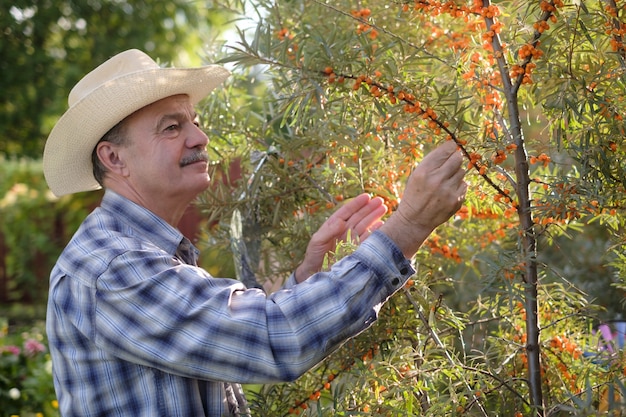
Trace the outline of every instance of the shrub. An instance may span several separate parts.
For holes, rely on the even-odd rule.
[[[39,323],[33,327],[20,331],[16,329],[9,332],[8,320],[4,319],[0,329],[0,417],[6,417],[18,415],[23,416],[51,417],[58,416],[57,403],[52,380],[52,364],[48,351],[42,323]]]
[[[99,201],[100,193],[84,193],[56,198],[48,188],[43,175],[41,161],[23,160],[0,160],[0,211],[2,219],[0,226],[0,266],[5,265],[0,270],[0,301],[6,305],[19,302],[33,305],[42,304],[46,299],[49,272],[61,251],[90,209]]]

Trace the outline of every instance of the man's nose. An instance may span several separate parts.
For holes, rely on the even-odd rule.
[[[192,130],[188,136],[187,143],[188,143],[188,147],[193,148],[201,146],[202,147],[206,147],[209,142],[209,138],[204,132],[204,131],[194,124]]]

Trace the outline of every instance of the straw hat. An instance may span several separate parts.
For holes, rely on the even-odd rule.
[[[134,48],[121,53],[109,59],[80,80],[71,91],[68,98],[69,108],[62,116],[52,130],[46,142],[43,157],[43,167],[46,180],[53,193],[57,196],[100,188],[93,175],[91,156],[93,149],[102,136],[123,119],[143,107],[166,97],[186,93],[194,106],[230,75],[229,71],[219,65],[211,65],[195,68],[162,68],[146,54]]]

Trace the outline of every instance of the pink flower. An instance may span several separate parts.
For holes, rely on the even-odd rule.
[[[20,354],[21,350],[18,346],[10,345],[6,345],[8,346],[4,346],[0,347],[0,353],[2,353],[7,352],[16,356]]]
[[[46,347],[41,343],[33,339],[28,339],[24,342],[24,346],[25,354],[28,356],[34,356],[39,353],[42,353],[46,351]]]

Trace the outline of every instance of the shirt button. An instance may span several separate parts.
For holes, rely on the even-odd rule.
[[[404,276],[405,275],[408,273],[408,268],[405,266],[400,269],[400,273]]]
[[[392,285],[397,286],[400,282],[401,281],[397,278],[393,278],[395,279],[391,279],[393,280],[391,281]]]

